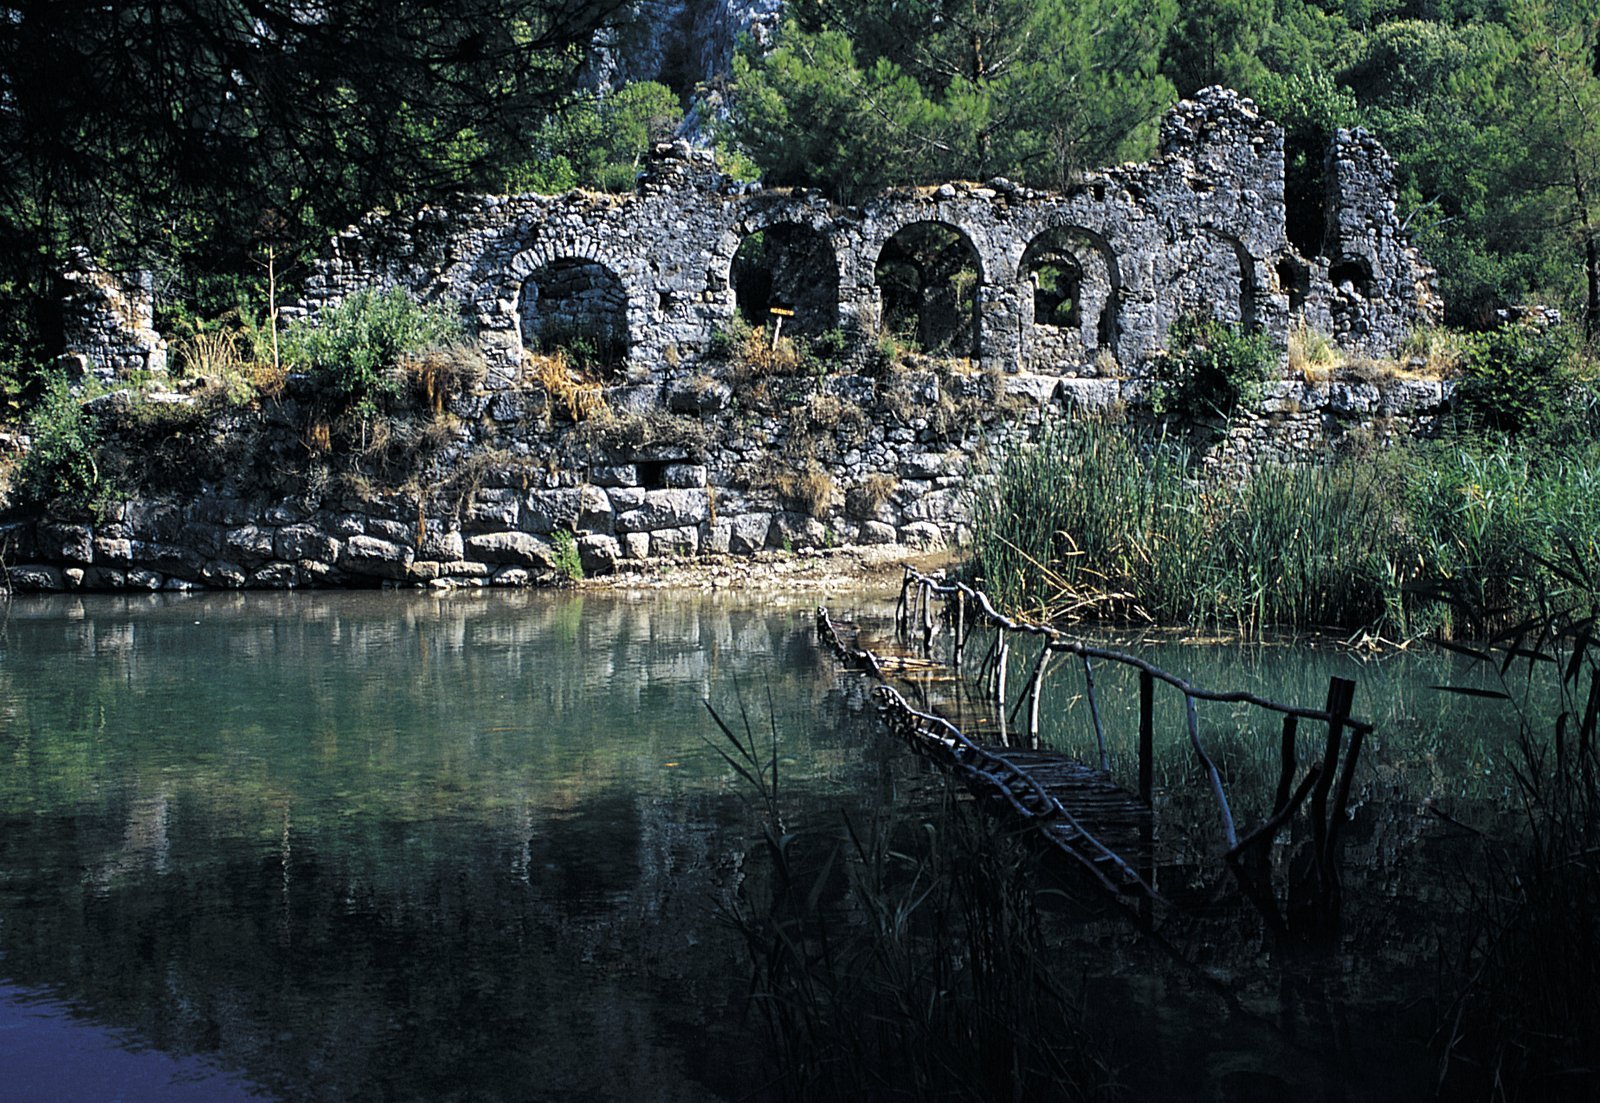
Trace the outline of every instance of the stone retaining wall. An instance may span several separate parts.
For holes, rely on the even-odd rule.
[[[982,473],[1001,446],[1035,433],[1043,420],[1083,409],[1140,418],[1145,385],[1138,381],[919,371],[888,380],[852,375],[776,382],[797,389],[763,413],[744,407],[612,416],[592,423],[547,422],[543,395],[534,391],[480,392],[456,398],[457,437],[433,457],[408,489],[355,492],[308,474],[285,486],[264,486],[259,455],[229,477],[185,491],[139,495],[96,518],[42,516],[0,524],[0,556],[16,589],[164,589],[381,585],[517,586],[557,581],[565,532],[589,573],[611,571],[619,561],[844,544],[896,544],[920,550],[962,540]],[[1226,465],[1317,460],[1341,449],[1433,430],[1450,397],[1444,384],[1423,382],[1282,384],[1272,385],[1259,409],[1234,418],[1214,447],[1213,459]],[[231,433],[281,444],[302,432],[308,412],[292,399],[232,420]],[[226,448],[226,437],[201,433],[199,448]],[[676,397],[681,411],[704,400],[686,391]]]

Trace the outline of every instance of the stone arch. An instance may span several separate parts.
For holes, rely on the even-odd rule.
[[[785,324],[788,331],[814,337],[839,325],[840,265],[831,237],[807,222],[781,219],[752,220],[741,227],[743,235],[730,264],[728,281],[734,292],[736,310],[749,324],[760,326],[770,320],[772,307],[794,311]]]
[[[1237,326],[1246,333],[1258,329],[1257,294],[1257,265],[1254,257],[1239,238],[1214,226],[1207,225],[1199,228],[1179,252],[1179,260],[1171,285],[1174,293],[1172,319],[1188,316]]]
[[[923,351],[970,357],[979,356],[979,287],[984,281],[984,267],[981,255],[971,236],[959,227],[939,219],[913,219],[907,221],[883,240],[872,265],[873,280],[881,299],[881,321],[887,329],[915,342]]]
[[[1035,235],[1024,250],[1017,273],[1028,285],[1022,304],[1028,343],[1026,358],[1036,369],[1086,359],[1103,350],[1115,354],[1118,340],[1121,276],[1115,253],[1103,237],[1079,226],[1066,224],[1050,227]]]
[[[516,314],[522,346],[529,351],[565,350],[577,367],[604,375],[617,375],[626,364],[630,347],[629,296],[621,278],[611,266],[590,256],[539,249],[519,254],[510,271],[519,281],[516,297]]]

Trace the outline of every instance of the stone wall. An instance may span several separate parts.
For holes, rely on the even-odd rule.
[[[139,373],[164,374],[167,364],[166,343],[153,327],[153,279],[148,271],[127,279],[111,275],[97,265],[85,249],[76,250],[62,276],[70,290],[62,305],[65,336],[64,356],[76,362],[79,370],[107,382]]]
[[[1301,258],[1285,236],[1283,131],[1234,93],[1213,87],[1176,106],[1163,121],[1158,159],[1091,174],[1066,194],[1031,191],[1001,180],[891,192],[857,208],[839,208],[817,193],[737,189],[718,173],[709,153],[678,145],[660,146],[633,194],[491,197],[370,217],[336,237],[289,316],[312,313],[366,286],[403,287],[423,300],[459,304],[498,380],[508,382],[530,338],[541,275],[565,263],[587,262],[605,269],[624,295],[629,377],[637,384],[665,388],[680,371],[695,371],[717,330],[728,326],[739,309],[734,257],[748,236],[778,226],[789,240],[810,237],[812,255],[832,258],[825,282],[833,316],[827,320],[865,347],[878,330],[884,308],[877,264],[898,232],[925,222],[948,227],[969,245],[976,270],[977,358],[985,368],[1065,375],[1141,376],[1180,315],[1197,313],[1265,332],[1281,350],[1297,315],[1364,355],[1394,355],[1408,328],[1441,319],[1433,272],[1405,242],[1395,215],[1392,165],[1376,142],[1362,132],[1342,132],[1329,151],[1325,256]],[[1044,256],[1083,272],[1081,310],[1075,327],[1035,324],[1035,274]]]
[[[669,393],[670,408],[572,423],[551,410],[543,392],[523,387],[461,394],[452,401],[455,434],[400,488],[376,489],[343,483],[293,445],[313,415],[294,395],[187,436],[208,455],[170,461],[197,474],[190,486],[135,494],[96,517],[45,514],[0,522],[0,559],[14,588],[130,590],[388,585],[521,586],[557,580],[560,544],[568,533],[588,573],[611,571],[624,561],[860,544],[893,544],[919,550],[964,540],[973,495],[997,450],[1036,432],[1043,420],[1083,409],[1144,417],[1142,381],[941,370],[872,377],[854,374],[766,378],[763,402],[733,402],[725,383],[704,391],[686,383]],[[1282,382],[1271,387],[1260,407],[1217,427],[1213,461],[1232,466],[1321,459],[1333,452],[1434,430],[1450,396],[1442,383]],[[109,424],[127,395],[111,395],[91,405]]]
[[[1358,354],[1393,355],[1408,327],[1439,319],[1432,272],[1405,241],[1394,215],[1392,165],[1369,135],[1341,132],[1329,152],[1324,256],[1302,257],[1285,236],[1283,132],[1234,93],[1210,88],[1166,116],[1157,160],[1092,174],[1067,194],[1034,192],[1001,180],[898,191],[846,209],[817,194],[730,187],[706,153],[679,146],[659,149],[632,194],[490,197],[370,217],[336,237],[288,315],[307,317],[361,289],[402,287],[423,301],[459,305],[488,367],[483,384],[454,397],[405,480],[342,479],[308,442],[315,396],[297,393],[187,432],[193,457],[166,458],[184,485],[142,491],[99,517],[27,516],[0,525],[0,557],[16,587],[167,588],[395,584],[520,585],[554,579],[565,532],[591,572],[626,560],[863,542],[925,547],[963,540],[972,495],[995,451],[1034,432],[1041,420],[1075,409],[1114,409],[1145,417],[1148,368],[1176,320],[1193,312],[1266,333],[1281,351],[1296,319],[1337,335]],[[1259,408],[1213,427],[1212,462],[1227,466],[1314,459],[1358,443],[1433,432],[1450,395],[1442,383],[1278,382]],[[906,229],[970,271],[975,358],[908,369],[872,355],[886,304],[879,261],[907,262]],[[776,372],[718,360],[714,333],[776,304],[795,311],[791,333],[841,332],[849,348],[827,371]],[[602,413],[581,421],[527,371],[526,353],[555,333],[600,335],[617,350]],[[952,312],[961,295],[924,295],[925,309]],[[130,395],[96,400],[109,424]],[[762,271],[742,246],[763,230]],[[102,367],[125,371],[113,350]]]

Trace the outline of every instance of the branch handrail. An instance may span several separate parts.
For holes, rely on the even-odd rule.
[[[1218,691],[1196,686],[1131,653],[1087,644],[1069,638],[1050,626],[1010,618],[994,609],[986,593],[957,581],[941,581],[906,566],[903,590],[913,584],[926,586],[932,594],[944,597],[960,594],[982,612],[984,618],[995,628],[1044,637],[1052,651],[1120,663],[1135,668],[1171,686],[1190,698],[1221,703],[1243,703],[1281,714],[1324,723],[1341,722],[1346,728],[1370,735],[1375,725],[1347,716],[1338,716],[1328,711],[1276,702],[1247,691]]]

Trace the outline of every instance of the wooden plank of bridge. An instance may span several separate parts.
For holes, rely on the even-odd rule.
[[[1117,783],[1103,770],[1053,751],[995,747],[986,748],[1023,771],[1041,788],[1060,803],[1081,827],[1109,849],[1131,861],[1148,849],[1151,810],[1139,797]],[[1041,829],[1059,843],[1073,845],[1075,841],[1059,822],[1041,824]]]

